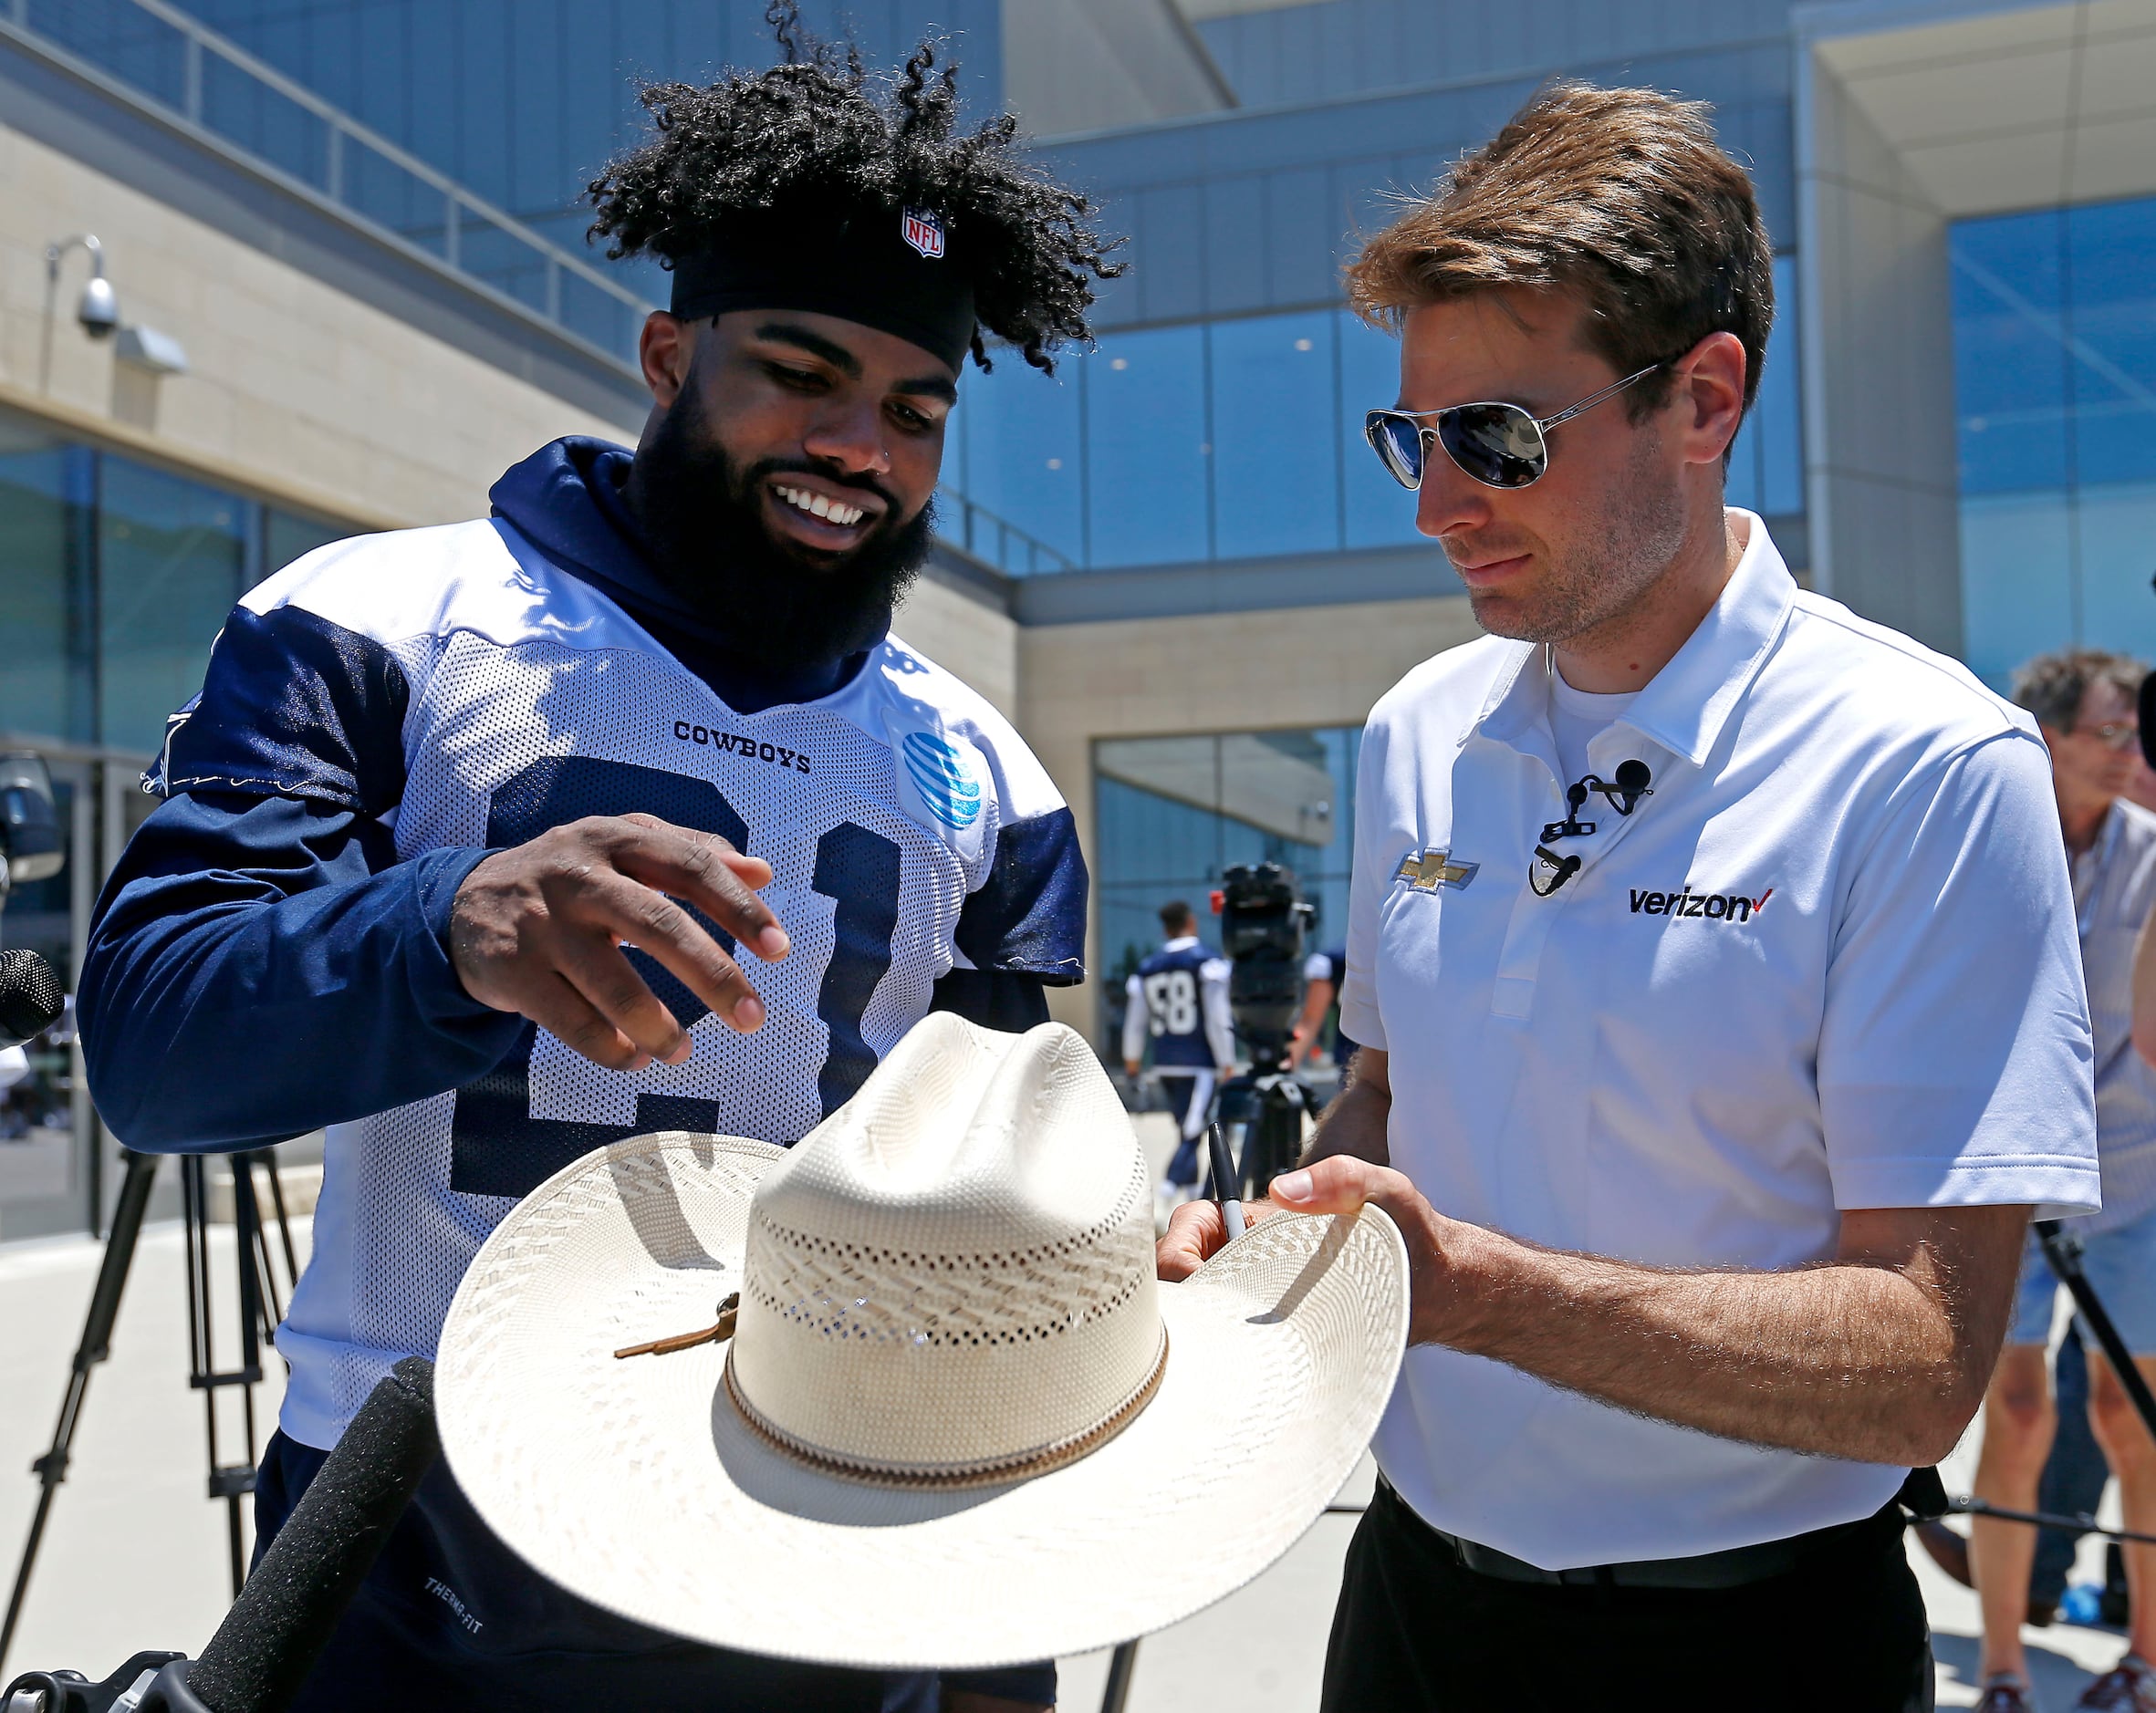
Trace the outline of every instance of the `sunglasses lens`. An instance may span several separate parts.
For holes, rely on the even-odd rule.
[[[1370,411],[1366,418],[1366,436],[1390,474],[1403,487],[1412,490],[1420,486],[1422,462],[1422,438],[1416,425],[1410,419],[1384,411]]]
[[[1487,485],[1507,489],[1525,487],[1538,479],[1547,469],[1547,451],[1540,430],[1530,413],[1520,408],[1494,402],[1460,407],[1437,417],[1438,436],[1449,456],[1467,475]]]

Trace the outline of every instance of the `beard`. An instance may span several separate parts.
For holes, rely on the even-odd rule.
[[[933,501],[902,523],[898,498],[870,480],[845,478],[802,460],[767,459],[739,468],[707,426],[694,386],[684,389],[634,461],[634,511],[655,569],[670,589],[735,642],[728,650],[753,660],[760,671],[782,673],[846,658],[880,640],[929,554],[933,530]],[[839,556],[811,555],[774,536],[763,515],[763,493],[771,476],[791,471],[873,493],[884,505],[882,520],[861,543]]]
[[[1658,466],[1656,447],[1643,435],[1621,476],[1607,490],[1599,514],[1599,542],[1545,541],[1544,575],[1527,599],[1469,591],[1476,620],[1491,634],[1541,644],[1564,644],[1595,630],[1620,631],[1640,608],[1684,547],[1687,522],[1683,494]]]

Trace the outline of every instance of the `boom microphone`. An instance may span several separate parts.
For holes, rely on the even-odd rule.
[[[406,1357],[375,1387],[270,1545],[200,1657],[185,1670],[186,1686],[211,1713],[274,1713],[290,1704],[439,1452],[432,1396],[432,1365],[421,1357]]]
[[[50,965],[35,952],[25,950],[0,950],[0,1051],[16,1046],[48,1030],[65,1012],[65,994]]]

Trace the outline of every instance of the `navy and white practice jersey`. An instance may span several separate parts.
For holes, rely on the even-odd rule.
[[[723,836],[775,871],[765,896],[792,939],[792,954],[775,965],[743,960],[768,1013],[759,1033],[738,1035],[641,952],[631,960],[693,1036],[692,1058],[625,1075],[594,1065],[530,1023],[494,1016],[471,1026],[513,1028],[507,1051],[469,1081],[330,1125],[312,1258],[276,1342],[293,1369],[282,1424],[300,1442],[328,1448],[380,1376],[403,1354],[431,1355],[452,1296],[478,1247],[518,1197],[594,1147],[641,1132],[678,1127],[793,1143],[856,1092],[878,1059],[931,1009],[932,989],[953,971],[1021,972],[1054,983],[1080,979],[1086,881],[1068,809],[1034,756],[987,701],[900,641],[886,639],[842,688],[821,699],[736,713],[607,593],[556,566],[505,518],[350,540],[318,550],[247,595],[215,645],[203,698],[168,738],[162,784],[169,794],[296,799],[325,815],[362,816],[366,836],[387,842],[375,881],[416,874],[420,908],[445,928],[448,898],[477,859],[584,816],[642,812]],[[389,1007],[467,1004],[453,978],[435,969]],[[266,1062],[301,1049],[307,1020],[298,1007],[293,1038],[253,1043]],[[347,1075],[334,1043],[312,1043],[328,1074]],[[427,944],[397,956],[443,960],[446,948]],[[437,853],[461,854],[429,879]]]
[[[1233,1064],[1234,1053],[1228,992],[1229,962],[1192,935],[1165,941],[1160,950],[1143,961],[1127,981],[1123,1056],[1128,1060],[1140,1059],[1150,1037],[1155,1066],[1164,1072],[1183,1067],[1208,1070]]]

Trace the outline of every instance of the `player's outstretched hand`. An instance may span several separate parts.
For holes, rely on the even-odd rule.
[[[625,942],[656,959],[723,1020],[744,1033],[760,1027],[766,1011],[741,967],[676,899],[693,906],[759,958],[772,962],[787,955],[789,938],[755,890],[771,882],[769,865],[739,853],[724,839],[641,814],[582,819],[484,860],[467,875],[453,903],[452,960],[467,993],[484,1004],[526,1016],[585,1056],[609,1068],[634,1072],[654,1061],[682,1064],[692,1052],[688,1033],[640,977],[620,949]]]

